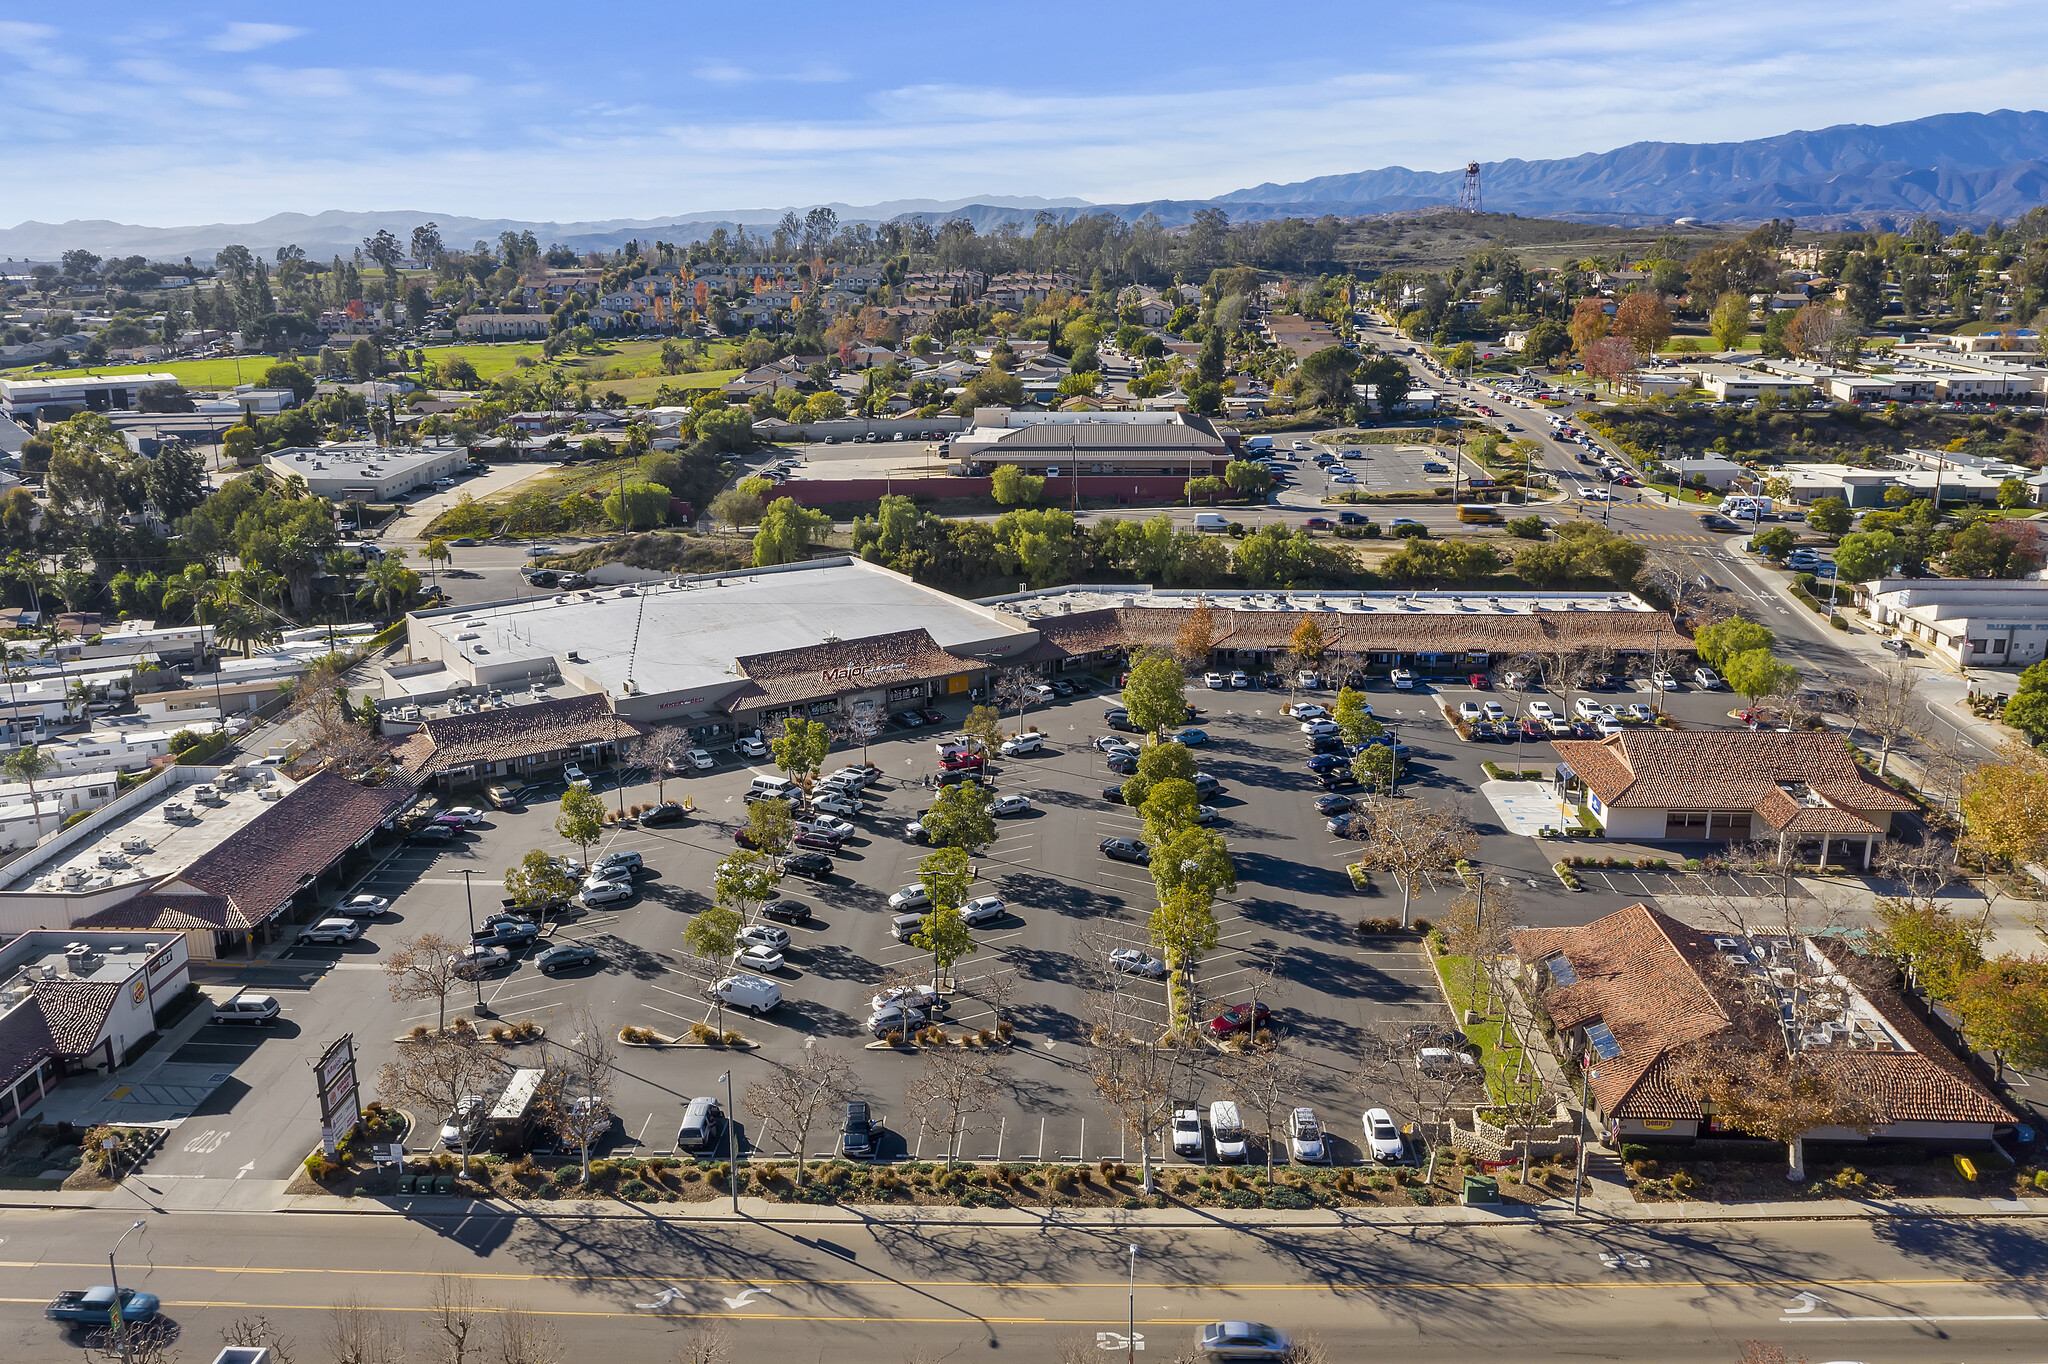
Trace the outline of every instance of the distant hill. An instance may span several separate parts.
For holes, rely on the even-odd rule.
[[[1741,142],[1699,143],[1645,142],[1564,159],[1483,162],[1481,172],[1484,207],[1492,211],[1624,226],[1648,226],[1683,217],[1735,223],[1790,216],[1806,227],[1892,229],[1924,213],[1952,227],[2014,218],[2048,201],[2048,113],[2004,111],[1953,113],[1886,125],[1849,124]],[[0,256],[13,260],[53,260],[65,249],[84,248],[105,256],[143,253],[155,259],[209,258],[225,244],[240,243],[265,254],[293,242],[317,258],[350,251],[382,227],[405,239],[419,223],[436,221],[446,242],[461,246],[511,230],[580,250],[610,250],[631,240],[695,242],[720,227],[767,231],[786,209],[696,211],[661,218],[536,222],[411,211],[282,213],[255,223],[150,228],[102,220],[23,224],[0,231]],[[1308,216],[1366,217],[1456,204],[1463,170],[1425,171],[1396,166],[1242,189],[1210,198],[1093,205],[1084,200],[1002,196],[898,200],[861,206],[830,204],[841,223],[966,218],[982,233],[1047,212],[1063,218],[1104,211],[1133,221],[1150,212],[1168,226],[1182,226],[1204,208],[1221,207],[1236,221]]]

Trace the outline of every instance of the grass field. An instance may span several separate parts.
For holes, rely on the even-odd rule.
[[[31,376],[24,372],[16,377],[52,378],[157,373],[171,373],[185,386],[195,388],[229,388],[241,383],[256,383],[268,367],[287,357],[259,355],[247,355],[214,359],[171,361],[150,364],[101,366],[37,372]],[[315,362],[315,357],[299,357],[301,363],[311,368]]]

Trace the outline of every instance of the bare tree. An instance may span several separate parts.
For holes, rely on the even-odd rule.
[[[272,1364],[293,1364],[292,1341],[281,1334],[273,1323],[263,1314],[250,1317],[238,1318],[221,1330],[222,1344],[269,1349]]]
[[[177,1364],[180,1357],[177,1349],[180,1333],[177,1324],[162,1315],[146,1321],[123,1324],[119,1332],[107,1331],[96,1332],[88,1338],[86,1349],[89,1356],[122,1364]]]
[[[1587,649],[1566,647],[1535,652],[1530,656],[1545,690],[1557,694],[1578,687],[1588,669],[1590,655]]]
[[[470,1034],[441,1034],[401,1046],[392,1060],[379,1068],[378,1095],[393,1104],[414,1106],[435,1113],[456,1113],[465,1098],[488,1099],[502,1083],[508,1067],[493,1047]],[[469,1156],[483,1123],[474,1120],[465,1127],[462,1149],[464,1179],[469,1175]]]
[[[675,1364],[730,1364],[732,1357],[732,1344],[730,1335],[721,1325],[701,1326],[682,1340],[675,1358]]]
[[[981,994],[990,1006],[999,1029],[1008,1019],[1009,1009],[1018,991],[1018,977],[1015,969],[1004,966],[993,969],[981,978]]]
[[[566,1355],[556,1331],[546,1319],[515,1306],[498,1313],[496,1318],[499,1364],[560,1364]]]
[[[670,726],[663,726],[644,733],[632,743],[630,751],[632,763],[646,768],[657,777],[657,801],[665,801],[665,781],[673,764],[678,763],[690,746],[687,737],[682,731]]]
[[[1144,1192],[1151,1195],[1155,1188],[1150,1154],[1152,1143],[1171,1121],[1175,1095],[1185,1092],[1196,1051],[1176,1045],[1174,1036],[1161,1037],[1157,1026],[1132,1018],[1132,1001],[1117,990],[1093,990],[1086,996],[1086,1013],[1092,1026],[1088,1071],[1098,1093],[1118,1116],[1126,1133],[1139,1147]]]
[[[999,713],[1004,706],[1013,706],[1020,719],[1029,701],[1037,677],[1028,670],[1019,666],[1010,666],[994,670],[990,675],[989,696]]]
[[[855,708],[846,718],[844,726],[846,740],[860,745],[864,764],[868,759],[868,746],[883,730],[883,713],[881,707],[871,704]]]
[[[795,1157],[797,1186],[802,1187],[808,1135],[819,1115],[845,1103],[855,1091],[858,1081],[849,1063],[835,1052],[816,1047],[817,1038],[807,1038],[803,1050],[794,1063],[775,1065],[766,1079],[749,1084],[746,1093],[746,1110],[762,1119],[762,1141],[777,1133],[789,1141]]]
[[[1881,778],[1886,775],[1890,755],[1899,738],[1907,732],[1919,713],[1918,690],[1922,675],[1905,658],[1896,658],[1879,670],[1877,682],[1861,689],[1852,713],[1856,725],[1875,739],[1880,747],[1877,775]]]
[[[590,1148],[610,1131],[614,1118],[610,1092],[617,1057],[609,1033],[586,1004],[576,1008],[567,1020],[574,1031],[571,1041],[559,1049],[559,1058],[552,1057],[541,1106],[549,1126],[565,1141],[578,1148],[583,1182],[589,1182]]]
[[[948,1164],[957,1158],[959,1142],[968,1133],[985,1128],[988,1111],[998,1097],[997,1062],[990,1053],[949,1045],[927,1048],[922,1072],[907,1092],[913,1109],[926,1125],[946,1133]]]
[[[1517,916],[1513,887],[1505,885],[1485,886],[1483,870],[1475,872],[1476,887],[1452,899],[1438,923],[1452,955],[1467,959],[1468,985],[1478,996],[1483,986],[1490,994],[1497,985],[1495,973],[1498,963],[1513,952],[1509,932]]]
[[[430,932],[401,942],[396,952],[386,960],[383,967],[390,996],[396,1002],[431,1000],[436,1001],[439,1017],[436,1031],[446,1032],[446,999],[462,981],[457,970],[459,945]]]
[[[1478,1102],[1485,1094],[1482,1068],[1460,1064],[1424,1067],[1405,1031],[1388,1024],[1363,1030],[1358,1045],[1359,1065],[1352,1077],[1352,1085],[1370,1106],[1380,1105],[1410,1112],[1420,1121],[1441,1129],[1456,1106]],[[1432,1134],[1426,1180],[1433,1180],[1438,1142]]]
[[[1266,1157],[1267,1177],[1271,1182],[1274,1166],[1274,1136],[1280,1111],[1289,1105],[1304,1083],[1304,1073],[1299,1063],[1276,1043],[1258,1044],[1225,1060],[1223,1073],[1236,1084],[1247,1106],[1259,1115]]]
[[[349,700],[345,666],[337,661],[323,661],[294,682],[288,716],[308,737],[311,749],[321,757],[324,767],[348,776],[372,768],[386,756],[387,748],[371,732]]]
[[[1956,880],[1960,872],[1954,848],[1949,842],[1927,834],[1918,843],[1910,844],[1891,838],[1879,846],[1873,858],[1874,868],[1883,876],[1897,883],[1909,901],[1931,905],[1940,891]]]
[[[479,1343],[473,1338],[480,1334],[483,1318],[490,1310],[469,1279],[444,1275],[435,1278],[429,1291],[429,1304],[425,1318],[433,1357],[441,1364],[465,1364]]]
[[[1402,925],[1408,926],[1416,880],[1452,870],[1458,861],[1468,856],[1477,846],[1477,836],[1468,821],[1455,811],[1419,798],[1372,796],[1365,803],[1370,829],[1361,843],[1363,865],[1392,874],[1403,890]]]
[[[324,1338],[333,1364],[404,1364],[408,1354],[404,1323],[393,1314],[370,1306],[360,1295],[352,1294],[330,1308]]]

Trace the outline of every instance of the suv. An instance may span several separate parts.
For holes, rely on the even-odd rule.
[[[848,1158],[871,1158],[878,1154],[880,1138],[885,1129],[882,1122],[872,1116],[869,1106],[865,1101],[849,1101],[847,1106],[840,1142],[841,1154]]]
[[[701,1152],[714,1149],[725,1129],[725,1117],[716,1099],[709,1097],[697,1097],[689,1100],[676,1140],[676,1150],[681,1151]]]
[[[212,1015],[214,1023],[251,1023],[266,1027],[280,1016],[281,1009],[276,999],[269,995],[244,993],[216,1006]]]
[[[328,918],[301,930],[295,939],[298,944],[327,944],[344,945],[354,941],[363,934],[363,925],[353,918]]]

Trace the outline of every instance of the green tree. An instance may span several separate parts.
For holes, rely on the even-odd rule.
[[[244,423],[239,423],[225,429],[222,434],[222,444],[225,458],[245,467],[256,463],[260,453],[260,443],[256,431]]]
[[[1149,938],[1169,967],[1169,1016],[1172,1029],[1180,1033],[1192,1028],[1193,993],[1186,986],[1204,956],[1215,950],[1221,935],[1213,910],[1213,894],[1196,884],[1183,884],[1161,897],[1149,920]]]
[[[560,804],[560,813],[554,823],[555,833],[579,848],[583,861],[588,862],[591,850],[603,835],[603,823],[606,813],[604,802],[589,787],[572,785],[565,791]]]
[[[1808,527],[1818,533],[1832,537],[1842,535],[1852,523],[1853,515],[1846,502],[1839,497],[1828,497],[1816,500],[1809,509],[1806,520]]]
[[[1897,570],[1905,558],[1905,548],[1896,534],[1886,529],[1843,535],[1837,547],[1834,560],[1839,578],[1844,581],[1861,583],[1881,578]]]
[[[707,511],[714,521],[734,529],[759,522],[764,510],[762,499],[756,494],[739,487],[720,492],[711,502]]]
[[[832,736],[829,727],[823,722],[792,716],[784,722],[781,733],[769,741],[778,768],[793,780],[817,775],[829,750]]]
[[[755,850],[771,857],[781,857],[790,848],[794,830],[794,819],[790,806],[785,800],[756,800],[747,806],[747,831]]]
[[[1730,686],[1749,699],[1753,706],[1763,696],[1781,694],[1798,682],[1799,674],[1795,667],[1778,661],[1768,648],[1756,648],[1735,653],[1727,657],[1721,668]]]
[[[1009,507],[1035,504],[1042,500],[1045,480],[1042,476],[1027,475],[1017,465],[1005,464],[994,469],[991,481],[992,496],[999,505]]]
[[[947,846],[928,855],[919,862],[919,884],[924,888],[929,904],[923,924],[911,944],[932,954],[935,981],[963,956],[979,950],[958,913],[976,876],[967,851]]]
[[[940,789],[931,807],[920,819],[927,838],[934,846],[972,851],[987,846],[996,838],[994,818],[989,812],[987,795],[979,785],[963,782]]]
[[[686,947],[696,955],[720,966],[728,965],[738,948],[738,936],[746,922],[738,911],[724,903],[714,903],[699,911],[684,927],[682,936]],[[719,1000],[719,1028],[722,1033],[722,1000]]]
[[[669,488],[658,483],[643,481],[628,481],[621,490],[610,493],[603,501],[604,515],[613,523],[627,529],[642,529],[663,525],[666,521],[671,495]]]
[[[1231,460],[1226,467],[1224,481],[1231,489],[1248,498],[1261,496],[1273,485],[1273,476],[1265,466],[1251,461],[1241,460]]]
[[[1998,487],[1996,495],[1998,504],[2001,508],[2012,510],[2029,504],[2031,494],[2027,483],[2022,479],[2016,477],[2003,480]]]
[[[270,365],[263,373],[258,382],[259,387],[270,389],[291,389],[295,402],[304,403],[313,397],[317,388],[317,381],[297,362],[287,361]]]
[[[1751,538],[1754,551],[1761,553],[1774,560],[1780,560],[1797,546],[1797,537],[1788,527],[1778,526],[1761,531]]]
[[[1405,405],[1408,393],[1413,385],[1413,376],[1406,366],[1392,356],[1380,355],[1361,365],[1352,377],[1354,383],[1372,388],[1375,403],[1382,417],[1391,417]]]
[[[1193,782],[1177,777],[1168,777],[1152,783],[1140,807],[1148,847],[1168,845],[1182,830],[1199,826],[1199,797]]]
[[[1339,346],[1331,346],[1315,352],[1304,359],[1296,372],[1302,396],[1322,409],[1338,409],[1347,407],[1351,404],[1353,375],[1360,367],[1359,356]]]
[[[1350,767],[1352,773],[1368,791],[1383,794],[1392,793],[1398,785],[1403,766],[1392,744],[1382,743],[1368,745],[1353,756]]]
[[[995,707],[987,705],[977,705],[971,708],[961,727],[962,736],[978,743],[985,754],[992,757],[998,752],[1004,737],[1004,732],[999,713]]]
[[[2005,723],[2025,734],[2029,740],[2038,744],[2048,740],[2048,691],[2036,690],[2022,690],[2008,700],[2001,714]]]
[[[378,350],[374,343],[367,338],[358,338],[351,346],[348,353],[348,364],[351,377],[358,381],[367,381],[375,376],[380,358]]]
[[[1966,978],[1985,963],[1982,948],[1988,933],[1981,923],[1956,918],[1945,905],[1897,898],[1880,898],[1872,909],[1878,926],[1871,932],[1871,949],[1894,962],[1907,973],[1907,979],[1939,1003],[1953,1001]]]
[[[1142,731],[1155,735],[1161,730],[1180,725],[1186,719],[1185,674],[1178,660],[1164,652],[1146,652],[1133,662],[1121,697],[1133,724]]]
[[[0,770],[9,780],[25,784],[28,788],[33,816],[39,840],[42,833],[43,823],[36,783],[58,770],[59,762],[40,749],[38,745],[30,743],[23,745],[0,762]]]
[[[745,409],[701,410],[693,420],[692,429],[696,438],[706,450],[712,453],[744,453],[755,446],[752,418]]]
[[[1774,636],[1768,628],[1737,615],[1697,631],[1694,640],[1695,652],[1709,665],[1718,668],[1724,667],[1728,659],[1736,654],[1759,649],[1768,651],[1774,646]]]
[[[1525,338],[1522,353],[1524,359],[1535,364],[1548,364],[1569,350],[1571,343],[1570,336],[1563,324],[1553,319],[1543,319],[1529,328]]]
[[[803,507],[792,498],[784,497],[773,502],[762,513],[754,543],[753,563],[757,568],[800,561],[807,557],[813,535],[830,532],[832,525],[831,518],[825,513]]]
[[[1138,810],[1145,805],[1154,786],[1167,781],[1192,782],[1196,772],[1195,761],[1191,750],[1185,745],[1151,736],[1140,749],[1137,760],[1137,770],[1123,782],[1121,793],[1127,808]]]
[[[1340,690],[1332,708],[1332,718],[1345,742],[1355,746],[1368,737],[1382,735],[1385,727],[1372,716],[1370,704],[1363,693],[1347,686]]]
[[[1234,863],[1222,835],[1201,827],[1182,829],[1170,842],[1150,847],[1150,869],[1155,888],[1162,900],[1179,888],[1192,886],[1212,895],[1235,890],[1237,885]]]
[[[543,910],[566,902],[577,892],[578,883],[548,852],[535,849],[525,854],[520,863],[505,872],[503,884],[508,896],[521,908]]]
[[[780,877],[769,857],[755,850],[739,849],[719,861],[714,873],[713,888],[714,903],[734,912],[749,921],[764,903],[774,896]],[[728,955],[733,949],[728,947],[724,950]]]

